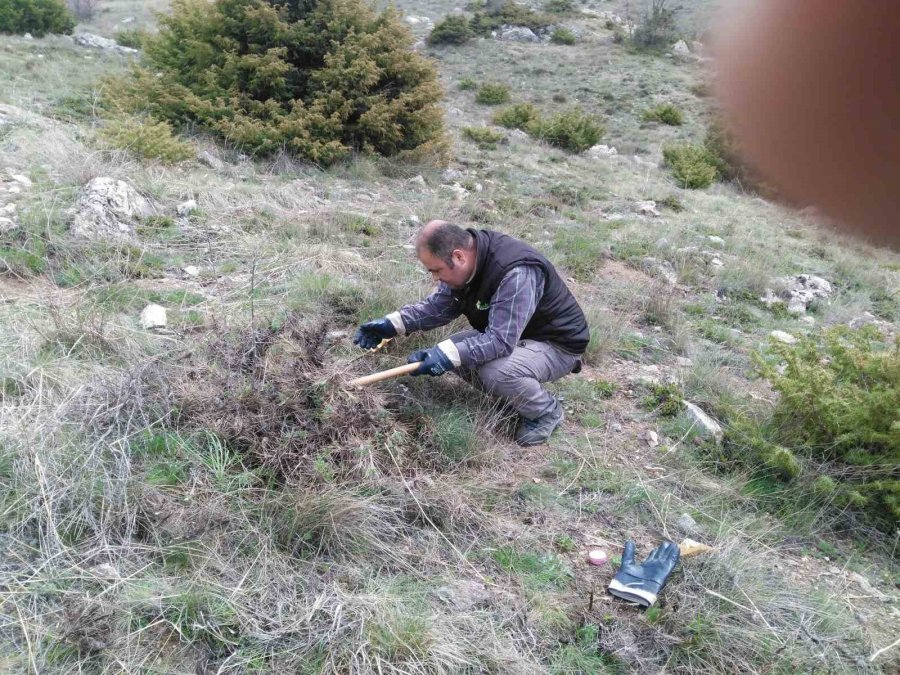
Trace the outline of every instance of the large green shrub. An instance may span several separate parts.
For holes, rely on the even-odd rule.
[[[439,103],[441,91],[433,63],[410,50],[413,36],[392,7],[377,13],[359,0],[174,0],[171,16],[161,16],[159,34],[144,41],[144,60],[133,69],[130,77],[113,83],[109,105],[181,126],[197,126],[258,155],[287,149],[311,161],[328,165],[354,152],[433,159],[445,156],[447,145]]]
[[[569,29],[562,27],[558,27],[553,32],[551,36],[551,40],[554,44],[573,45],[576,43],[577,39],[574,33]]]
[[[512,105],[497,112],[493,117],[494,123],[507,128],[526,130],[541,117],[537,108],[532,103],[518,103]]]
[[[19,34],[30,33],[36,37],[42,37],[48,33],[63,34],[71,34],[75,26],[75,19],[62,0],[0,0],[0,33]]]
[[[671,167],[673,176],[680,187],[691,189],[695,189],[708,187],[717,177],[716,165],[707,150],[702,146],[686,144],[668,146],[663,149],[663,156],[665,163]]]
[[[760,370],[780,395],[767,432],[775,445],[764,444],[763,448],[770,456],[777,447],[786,470],[780,472],[784,478],[803,477],[795,456],[803,459],[821,475],[808,477],[816,494],[829,499],[840,506],[863,508],[878,522],[893,528],[900,519],[900,366],[900,339],[887,348],[883,345],[881,333],[870,326],[856,331],[843,326],[826,331],[820,341],[807,337],[795,345],[774,344],[772,350],[782,365],[760,359]],[[777,464],[777,457],[761,456],[768,465]]]
[[[471,39],[474,35],[467,19],[461,15],[448,15],[442,20],[436,23],[428,38],[428,43],[433,45],[440,44],[463,44]]]
[[[537,120],[529,125],[528,132],[532,135],[551,144],[575,153],[580,153],[598,143],[604,132],[604,126],[592,116],[578,108],[574,108],[544,120]]]

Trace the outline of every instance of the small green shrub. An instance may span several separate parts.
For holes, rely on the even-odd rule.
[[[740,156],[740,150],[734,136],[726,127],[721,117],[716,116],[708,127],[704,142],[704,146],[709,156],[710,160],[716,167],[719,179],[726,181],[733,181],[739,183],[743,188],[754,191],[769,197],[777,197],[776,191],[761,178]]]
[[[669,0],[649,0],[641,18],[631,37],[632,44],[639,49],[658,50],[668,46],[675,41],[677,27],[676,22],[676,15],[680,7],[672,7]]]
[[[193,149],[175,136],[169,123],[165,122],[156,122],[128,116],[111,120],[101,130],[100,135],[112,147],[128,151],[141,159],[156,159],[165,164],[172,164],[195,157]]]
[[[685,209],[683,203],[674,195],[669,195],[657,200],[656,199],[658,205],[675,213],[682,213]]]
[[[487,83],[481,86],[476,95],[475,102],[486,105],[499,105],[510,101],[510,91],[507,85]]]
[[[462,130],[464,136],[474,142],[482,149],[496,149],[497,145],[504,139],[504,134],[489,128],[479,127],[467,127]]]
[[[683,397],[680,388],[674,384],[654,384],[650,386],[650,393],[642,399],[642,405],[647,409],[656,412],[659,416],[666,417],[673,417],[679,414],[683,407]]]
[[[473,16],[470,22],[470,27],[475,34],[487,37],[494,31],[505,25],[518,26],[523,26],[533,30],[542,30],[553,24],[553,18],[545,14],[534,11],[517,3],[513,0],[508,0],[499,12],[489,14],[478,11]]]
[[[466,43],[474,37],[474,34],[467,19],[461,15],[449,15],[437,22],[434,27],[427,40],[429,44],[433,45],[448,44],[453,44],[457,45]]]
[[[463,91],[474,90],[478,88],[478,82],[472,78],[467,77],[461,79],[458,84],[458,89]]]
[[[530,124],[528,130],[530,134],[544,141],[574,153],[580,153],[596,144],[601,139],[605,128],[592,116],[577,107],[544,120],[537,120]]]
[[[577,40],[575,34],[570,30],[564,27],[560,27],[555,29],[551,35],[551,42],[555,44],[568,45],[574,45]]]
[[[0,5],[0,33],[15,34],[29,33],[36,37],[42,37],[49,33],[58,34],[71,34],[77,22],[62,0],[1,0]]]
[[[545,12],[557,14],[565,14],[574,12],[575,8],[574,0],[548,0],[545,4],[543,8]]]
[[[786,364],[781,373],[771,363],[761,362],[760,369],[780,395],[773,418],[779,440],[799,452],[835,466],[833,480],[844,483],[844,501],[863,506],[881,523],[900,521],[900,482],[894,472],[900,461],[900,339],[892,347],[883,348],[878,330],[868,326],[856,331],[839,326],[826,332],[821,343],[807,337],[796,345],[775,345],[772,349]]]
[[[143,41],[150,35],[147,31],[137,28],[132,29],[122,29],[116,32],[115,39],[119,45],[135,49],[142,49]]]
[[[683,144],[665,147],[663,150],[663,156],[666,164],[671,167],[673,176],[680,187],[691,189],[705,188],[713,183],[717,175],[716,165],[705,148],[697,145]]]
[[[683,114],[678,108],[671,104],[661,104],[645,111],[643,118],[646,121],[654,121],[673,126],[679,126],[683,124]]]
[[[537,122],[540,118],[540,114],[537,108],[531,103],[518,103],[512,105],[497,112],[493,117],[493,122],[498,125],[508,128],[527,130],[531,124]]]

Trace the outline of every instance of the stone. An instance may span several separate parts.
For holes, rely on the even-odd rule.
[[[691,56],[691,51],[687,44],[684,40],[679,40],[672,46],[672,53],[678,56]]]
[[[655,248],[658,250],[665,250],[671,248],[671,243],[666,237],[662,237],[655,242]]]
[[[197,161],[211,168],[216,171],[222,171],[224,168],[224,162],[208,150],[204,150],[197,154]]]
[[[776,295],[772,289],[766,289],[765,295],[759,298],[760,302],[764,304],[768,307],[772,307],[773,305],[781,303],[783,304],[783,300]]]
[[[788,302],[787,309],[789,313],[797,315],[805,314],[807,307],[807,303],[802,299],[798,297],[791,297]]]
[[[644,435],[643,438],[649,446],[649,447],[654,448],[659,446],[659,440],[658,435],[655,431],[651,430],[647,430]]]
[[[8,192],[11,194],[19,194],[23,191],[21,187],[17,185],[13,185],[8,188]]]
[[[435,594],[439,600],[457,612],[466,612],[489,605],[491,601],[491,595],[485,584],[472,580],[461,579],[453,581],[435,590]]]
[[[426,181],[422,175],[417,175],[407,181],[411,184],[420,187],[427,187]]]
[[[32,40],[34,39],[31,33],[30,32],[26,32],[22,37],[27,40]]]
[[[715,268],[720,268],[724,267],[724,263],[721,259],[717,257],[713,257],[710,261],[710,265]]]
[[[441,178],[443,182],[448,183],[464,178],[464,174],[460,171],[452,168],[447,168],[442,174]]]
[[[715,235],[711,235],[707,237],[708,241],[713,244],[719,246],[724,246],[726,242],[722,238]]]
[[[0,210],[3,213],[7,215],[13,215],[17,209],[17,205],[14,203],[8,203],[3,206]]]
[[[0,217],[0,233],[4,233],[9,231],[16,227],[16,222],[10,218],[4,217]]]
[[[693,363],[692,359],[680,356],[676,356],[675,358],[677,366],[684,367],[692,367]]]
[[[140,323],[142,328],[146,330],[157,328],[162,328],[166,327],[167,323],[166,309],[158,304],[148,304],[142,311],[140,315]]]
[[[816,324],[816,321],[814,317],[807,315],[803,315],[805,316],[800,317],[799,321],[803,323],[811,326]]]
[[[453,183],[452,185],[441,185],[440,187],[445,190],[452,192],[456,199],[462,199],[470,193],[463,187],[457,183]]]
[[[523,26],[502,26],[497,35],[497,38],[502,41],[507,41],[527,43],[540,43],[540,38],[530,29]]]
[[[84,47],[98,49],[123,54],[137,54],[139,50],[119,45],[116,41],[93,34],[89,33],[80,33],[73,36],[73,40],[76,45]]]
[[[596,158],[605,157],[615,157],[618,153],[617,148],[601,144],[599,145],[595,145],[588,149],[587,154],[592,157]]]
[[[770,332],[770,337],[776,340],[785,344],[791,345],[797,343],[797,338],[789,333],[779,330],[774,330]]]
[[[684,534],[695,535],[699,535],[703,533],[703,529],[689,513],[682,513],[676,521],[676,525]]]
[[[620,422],[612,422],[610,426],[610,429],[612,432],[619,433],[621,432],[623,428]]]
[[[718,443],[722,441],[724,437],[724,432],[721,426],[698,406],[688,401],[684,401],[685,410],[688,417],[691,421],[695,431],[703,438],[715,440]]]
[[[32,187],[32,181],[27,177],[23,175],[19,174],[11,174],[11,179],[15,182],[25,187]]]
[[[649,200],[651,201],[645,201],[637,202],[635,206],[636,211],[642,216],[659,217],[660,215],[655,201]]]
[[[191,213],[197,209],[197,203],[194,199],[190,199],[176,206],[176,214],[180,217],[188,217]]]
[[[197,277],[200,273],[200,269],[196,266],[192,265],[188,265],[183,268],[183,272],[190,277]]]
[[[474,187],[475,191],[475,192],[479,193],[483,192],[484,188],[482,184],[480,183],[476,183]]]
[[[69,210],[70,222],[69,228],[73,235],[90,239],[115,238],[129,237],[132,232],[131,224],[135,219],[153,215],[154,210],[150,203],[126,182],[108,177],[97,177],[92,180],[82,189],[74,206]]]
[[[514,138],[521,139],[528,139],[528,134],[524,131],[520,129],[514,129],[509,132],[509,136]]]

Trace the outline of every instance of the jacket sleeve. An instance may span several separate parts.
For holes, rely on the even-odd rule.
[[[387,315],[397,331],[398,335],[402,335],[416,331],[427,331],[448,324],[460,315],[460,311],[449,287],[445,283],[440,283],[435,291],[421,302],[405,305],[399,310]]]

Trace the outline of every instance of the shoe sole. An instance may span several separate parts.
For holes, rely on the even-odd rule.
[[[528,442],[521,442],[517,440],[517,444],[521,447],[532,447],[538,445],[545,444],[556,429],[560,427],[566,417],[563,411],[559,419],[551,430],[547,437],[543,439],[538,441]]]

